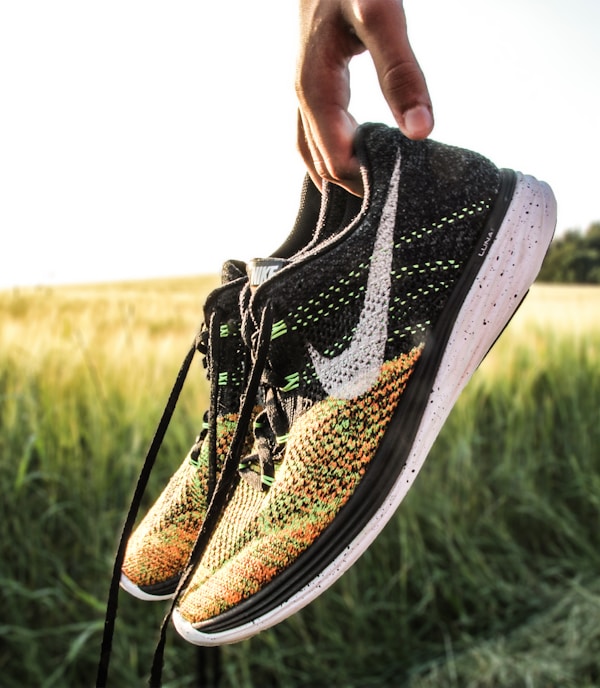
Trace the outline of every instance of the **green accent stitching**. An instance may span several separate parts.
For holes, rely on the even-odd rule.
[[[287,384],[281,388],[281,391],[286,392],[291,391],[299,387],[300,376],[298,372],[295,372],[285,377]]]
[[[287,333],[287,326],[285,321],[281,320],[275,323],[274,323],[272,327],[271,340],[273,340]]]

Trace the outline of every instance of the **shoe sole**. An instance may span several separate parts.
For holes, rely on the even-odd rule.
[[[385,499],[367,519],[362,529],[349,540],[350,544],[310,578],[310,582],[261,614],[260,605],[247,606],[257,614],[256,618],[236,616],[243,621],[235,626],[235,614],[227,613],[221,616],[230,618],[229,627],[218,629],[225,617],[194,625],[183,618],[176,608],[173,613],[173,622],[179,634],[193,644],[212,646],[242,641],[281,622],[313,601],[335,582],[358,560],[390,520],[414,482],[432,446],[461,392],[521,304],[540,269],[555,230],[556,203],[550,187],[532,177],[518,173],[512,198],[493,241],[483,242],[478,251],[486,253],[452,324],[441,360],[434,362],[435,372],[432,383],[418,401],[421,416],[405,454],[407,458]],[[400,424],[392,421],[380,448],[396,462],[407,440]],[[285,589],[278,588],[277,594],[283,597]]]

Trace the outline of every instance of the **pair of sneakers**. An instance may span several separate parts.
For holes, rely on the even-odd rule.
[[[480,154],[428,140],[415,142],[383,124],[361,125],[355,141],[365,192],[361,200],[330,184],[321,194],[306,180],[296,225],[286,243],[268,259],[226,265],[223,285],[210,295],[205,306],[201,349],[206,358],[211,402],[202,434],[159,498],[129,538],[122,562],[121,587],[146,601],[173,598],[172,620],[178,632],[191,643],[207,646],[238,642],[274,625],[315,599],[347,570],[376,538],[409,490],[459,394],[511,318],[535,280],[554,233],[557,206],[548,185],[522,173],[499,169]]]

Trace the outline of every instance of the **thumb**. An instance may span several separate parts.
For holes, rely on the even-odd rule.
[[[397,62],[390,65],[384,65],[383,70],[377,69],[382,91],[398,125],[405,135],[414,139],[422,139],[427,137],[433,129],[434,123],[431,103],[423,74],[415,60],[414,62]]]
[[[409,43],[405,13],[400,0],[356,0],[350,4],[351,14],[346,16],[357,36],[371,54],[383,94],[399,127],[408,138],[421,139],[426,137],[431,133],[434,123],[431,101],[425,78]]]

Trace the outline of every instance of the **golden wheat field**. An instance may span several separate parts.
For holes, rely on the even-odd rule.
[[[62,389],[73,388],[80,380],[91,377],[101,393],[103,386],[118,383],[119,388],[130,390],[132,405],[137,398],[150,394],[165,399],[179,366],[202,321],[202,306],[206,296],[218,282],[216,275],[168,280],[17,289],[0,292],[1,331],[0,344],[4,357],[11,360],[15,369],[28,372],[31,378],[42,373],[49,386],[59,395]],[[191,395],[199,391],[203,394],[203,375],[190,375]]]

